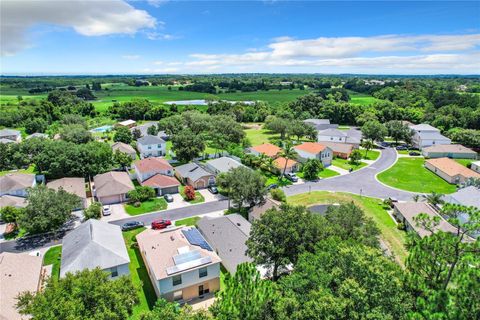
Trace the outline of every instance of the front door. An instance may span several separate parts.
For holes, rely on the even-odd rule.
[[[199,296],[202,296],[204,293],[204,287],[205,286],[201,285],[198,287],[199,291]]]

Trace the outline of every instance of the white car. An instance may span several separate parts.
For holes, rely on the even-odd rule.
[[[111,211],[110,206],[106,205],[102,207],[102,210],[103,216],[107,216],[111,215]]]

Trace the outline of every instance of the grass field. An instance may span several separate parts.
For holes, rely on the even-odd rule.
[[[193,216],[195,217],[191,217],[175,221],[175,226],[195,226],[198,220],[200,220],[200,217],[198,216]]]
[[[354,165],[352,164],[350,164],[350,160],[346,159],[338,158],[334,158],[332,161],[332,165],[346,170],[350,170],[351,167],[353,170],[354,171],[366,166],[367,166],[367,163],[361,161]]]
[[[453,159],[457,162],[462,165],[466,167],[473,162],[477,161],[473,159]]]
[[[366,150],[361,149],[360,151],[361,151],[363,159],[368,160],[376,160],[380,156],[381,152],[377,150],[370,150],[366,153]],[[367,154],[366,158],[365,155],[366,154]]]
[[[275,141],[280,139],[280,135],[278,134],[272,133],[268,130],[264,129],[256,129],[253,128],[249,129],[245,129],[246,136],[250,141],[252,145],[253,146],[260,145],[264,143],[270,143],[275,142]]]
[[[52,265],[52,278],[55,279],[59,279],[60,272],[61,258],[62,247],[61,245],[59,246],[52,247],[44,254],[43,261],[43,265],[45,266]]]
[[[335,171],[325,168],[320,172],[318,176],[323,179],[332,177],[337,176],[340,174]],[[304,175],[303,172],[297,172],[296,175],[300,178],[304,179]]]
[[[155,211],[164,210],[167,208],[167,202],[162,198],[155,198],[150,200],[142,202],[140,206],[136,207],[129,203],[124,205],[125,210],[128,214],[133,216],[142,214]]]
[[[377,101],[382,101],[370,95],[366,94],[359,93],[352,91],[348,91],[348,93],[350,97],[351,100],[349,101],[353,104],[362,105],[370,105]]]
[[[2,176],[11,173],[24,173],[31,174],[35,173],[35,166],[32,165],[25,169],[15,170],[0,171],[0,176]]]
[[[428,193],[435,192],[445,194],[456,192],[456,186],[450,184],[423,166],[425,160],[422,158],[399,158],[396,164],[389,169],[377,175],[378,180],[389,186],[409,191],[423,193]]]

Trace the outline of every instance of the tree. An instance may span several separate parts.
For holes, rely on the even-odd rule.
[[[258,172],[246,167],[242,166],[230,170],[226,173],[221,173],[217,178],[217,183],[223,188],[228,191],[229,198],[237,205],[239,210],[241,209],[244,204],[252,205],[259,202],[263,201],[266,192],[265,187],[265,178]]]
[[[157,135],[158,133],[158,127],[155,125],[153,125],[147,128],[147,134],[152,135]]]
[[[176,157],[179,161],[188,162],[197,157],[205,150],[205,145],[203,137],[199,135],[194,134],[190,129],[184,129],[177,134],[173,136],[172,141],[172,149],[174,150]]]
[[[156,196],[156,192],[155,191],[152,187],[146,186],[136,186],[134,190],[130,190],[127,194],[130,201],[134,203],[137,202],[143,202],[155,197]]]
[[[1,220],[7,223],[13,223],[16,227],[18,218],[22,215],[24,210],[22,208],[18,208],[11,206],[7,206],[0,209],[0,216]]]
[[[196,196],[195,193],[195,188],[194,190],[193,186],[186,186],[183,191],[185,198],[189,201],[194,200]]]
[[[130,166],[133,160],[129,154],[124,153],[117,149],[113,155],[113,162],[119,166],[120,167],[124,169]]]
[[[293,146],[291,142],[287,142],[284,147],[277,156],[282,157],[286,159],[282,174],[282,179],[285,175],[286,170],[289,160],[296,160],[298,157],[298,155]]]
[[[81,207],[81,201],[79,197],[60,189],[57,191],[48,188],[42,184],[27,190],[27,205],[23,213],[18,219],[19,226],[31,234],[43,233],[56,230],[63,226],[71,217],[73,209]]]
[[[324,169],[323,165],[321,161],[317,159],[308,159],[302,166],[302,171],[304,175],[304,179],[309,180],[314,180],[318,179],[319,173],[320,172]]]
[[[362,155],[360,151],[361,150],[356,149],[352,151],[350,155],[350,159],[349,163],[354,165],[358,164],[361,159],[362,159]]]
[[[434,192],[430,193],[432,194],[422,195],[422,196],[428,203],[434,206],[444,203],[443,196],[445,195]]]
[[[207,311],[202,309],[195,311],[187,304],[180,308],[177,302],[169,302],[164,299],[160,298],[156,302],[153,310],[141,313],[140,316],[140,320],[206,320],[213,319]]]
[[[133,140],[137,140],[142,137],[142,133],[141,132],[138,128],[134,128],[132,131],[132,136]]]
[[[119,320],[128,319],[132,312],[134,305],[138,302],[137,289],[134,285],[129,277],[125,276],[115,280],[110,279],[108,273],[102,271],[98,268],[91,270],[85,269],[74,274],[68,273],[65,277],[58,280],[51,277],[48,278],[44,289],[36,293],[32,292],[22,293],[18,299],[18,307],[21,313],[25,315],[30,315],[35,319],[43,319],[47,320],[54,319],[100,319]]]
[[[101,218],[102,204],[98,202],[93,202],[88,208],[84,210],[84,220],[95,219],[99,219]]]
[[[377,121],[367,121],[361,128],[362,134],[364,139],[369,139],[372,141],[383,141],[385,137],[387,134],[387,129],[384,125]]]
[[[261,265],[267,267],[272,273],[272,277],[275,282],[278,279],[280,272],[285,271],[289,265],[296,262],[300,254],[304,252],[313,250],[315,243],[324,237],[324,231],[321,226],[322,221],[320,216],[314,215],[304,207],[299,206],[281,205],[280,210],[274,209],[267,210],[259,219],[255,220],[252,225],[249,239],[247,241],[247,255],[251,257],[257,265]]]
[[[61,139],[65,141],[70,142],[77,144],[84,144],[88,142],[93,140],[93,137],[90,131],[86,130],[84,126],[77,124],[73,124],[69,125],[64,125],[60,130],[60,135]]]
[[[252,263],[243,263],[237,266],[237,270],[233,276],[227,275],[225,279],[225,286],[224,290],[220,291],[216,300],[210,309],[215,318],[219,320],[253,320],[262,319],[265,312],[274,302],[277,295],[275,291],[273,283],[268,280],[261,279],[260,274]]]
[[[409,125],[405,125],[400,121],[396,120],[392,120],[386,123],[386,127],[388,131],[388,135],[394,139],[397,145],[399,140],[402,140],[408,143],[411,141],[412,131],[408,126]]]
[[[122,142],[128,144],[129,144],[132,142],[133,138],[132,134],[129,128],[128,127],[120,126],[115,128],[115,131],[113,139],[116,142]]]
[[[265,121],[264,128],[271,131],[275,133],[279,133],[281,138],[279,139],[284,140],[289,127],[289,121],[285,119],[274,116],[268,116]]]
[[[41,118],[36,118],[32,119],[27,119],[24,123],[24,125],[26,133],[30,134],[37,133],[42,133],[46,130],[48,125],[47,121]]]
[[[368,152],[370,150],[375,146],[373,142],[374,141],[368,140],[364,140],[362,144],[365,149],[365,158],[367,158]]]

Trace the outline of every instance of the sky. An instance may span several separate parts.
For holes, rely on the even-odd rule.
[[[135,1],[115,0],[1,0],[0,5],[0,73],[6,75],[65,74],[199,74],[222,73],[316,73],[337,74],[344,73],[379,74],[480,74],[480,1],[459,2],[435,1],[416,2],[412,1],[350,1],[178,1],[156,0]]]

